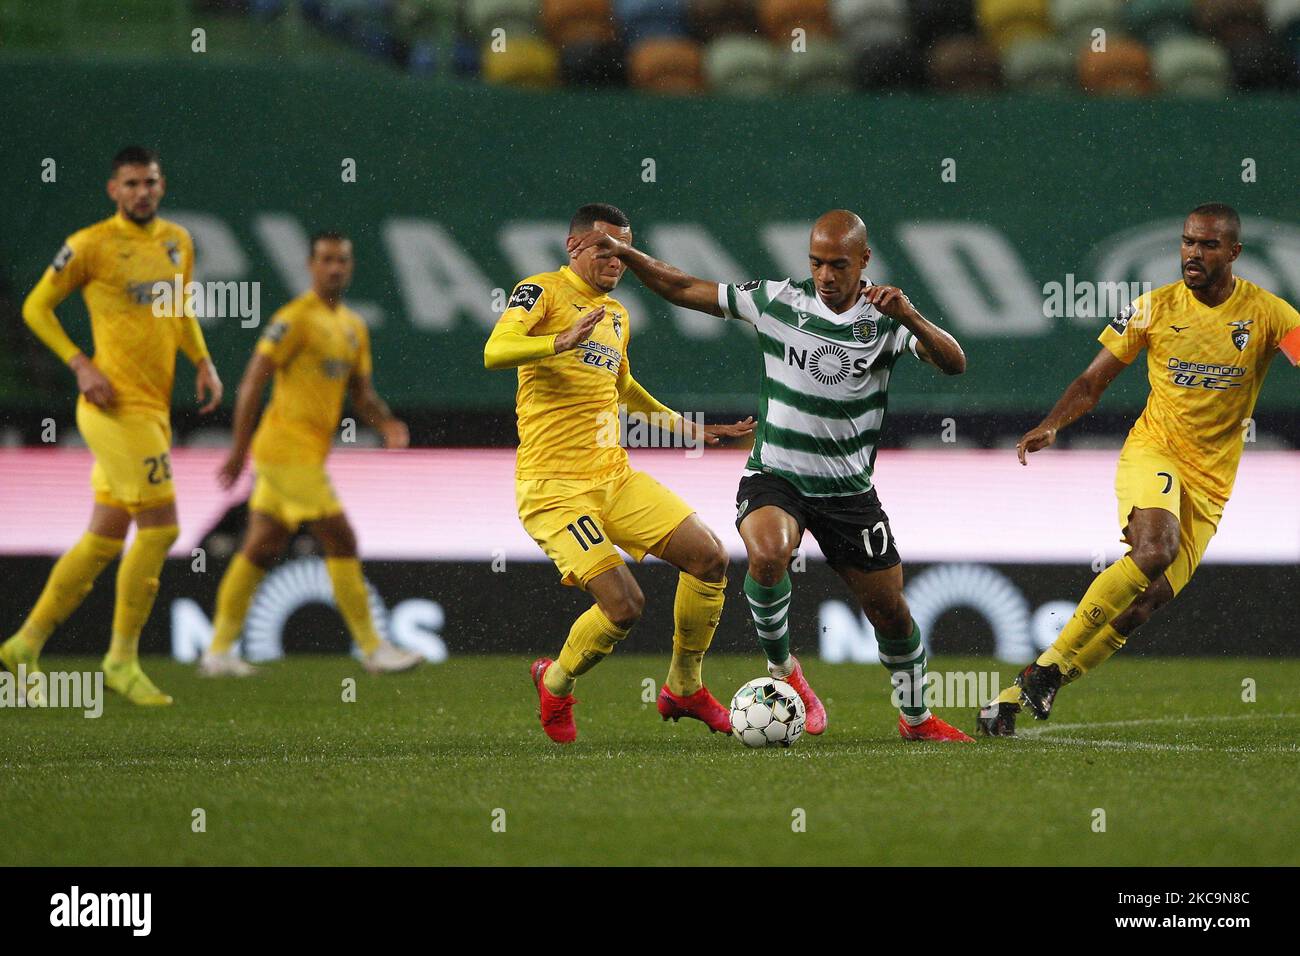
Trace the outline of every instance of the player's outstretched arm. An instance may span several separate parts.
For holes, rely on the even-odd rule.
[[[367,424],[379,431],[387,448],[406,448],[409,444],[409,431],[405,423],[394,415],[375,389],[370,375],[353,374],[349,381],[349,396],[353,407]]]
[[[619,257],[651,291],[675,305],[721,317],[723,313],[718,302],[718,283],[697,278],[652,257],[605,233],[594,230],[579,236],[570,236],[566,242],[570,255],[576,255],[588,248],[596,248],[598,258]]]
[[[1022,465],[1027,464],[1026,455],[1043,449],[1053,444],[1060,429],[1068,426],[1093,409],[1111,383],[1127,366],[1104,346],[1085,371],[1072,382],[1049,413],[1039,425],[1025,434],[1017,445],[1017,456]]]
[[[270,357],[260,352],[255,352],[248,364],[237,391],[232,429],[233,437],[230,453],[218,472],[218,483],[224,489],[229,489],[236,481],[244,468],[260,410],[262,396],[266,385],[274,375],[276,365]]]

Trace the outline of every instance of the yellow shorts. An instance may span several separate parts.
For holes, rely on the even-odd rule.
[[[526,531],[555,564],[565,585],[585,587],[593,577],[624,563],[614,546],[621,547],[639,561],[648,553],[660,556],[674,530],[695,511],[678,496],[650,476],[627,468],[613,475],[594,479],[539,479],[517,480],[516,493],[519,516]]]
[[[90,480],[96,502],[136,513],[169,503],[175,498],[170,457],[171,433],[169,417],[166,412],[135,408],[102,410],[82,398],[76,406],[76,425],[95,459]]]
[[[249,503],[250,510],[267,514],[291,530],[296,530],[300,524],[328,517],[342,512],[343,508],[333,488],[323,464],[292,464],[259,462],[254,460],[255,484]]]
[[[1174,563],[1167,569],[1165,576],[1176,595],[1189,582],[1222,518],[1224,503],[1184,481],[1177,462],[1167,454],[1148,445],[1130,441],[1125,444],[1118,463],[1116,482],[1119,522],[1124,533],[1122,539],[1128,545],[1127,530],[1129,518],[1134,509],[1160,508],[1170,512],[1178,519],[1180,528],[1180,548]]]

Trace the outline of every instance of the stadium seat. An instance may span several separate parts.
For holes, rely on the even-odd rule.
[[[492,30],[500,28],[505,29],[507,39],[518,34],[531,35],[537,33],[537,7],[534,0],[466,0],[464,11],[466,25],[473,36],[480,40],[490,39]]]
[[[541,20],[548,38],[555,45],[561,48],[570,43],[589,43],[610,42],[615,39],[615,22],[609,0],[541,0]]]
[[[369,55],[386,60],[398,60],[399,44],[391,29],[389,22],[382,18],[368,15],[356,17],[348,22],[346,36],[354,46]]]
[[[866,90],[881,90],[908,89],[920,87],[924,82],[923,57],[920,51],[909,41],[896,41],[869,46],[857,51],[854,66],[854,77],[859,88]]]
[[[1236,88],[1245,91],[1280,90],[1293,90],[1297,84],[1296,54],[1276,37],[1265,31],[1259,30],[1252,32],[1235,32],[1233,40],[1226,44]]]
[[[873,45],[905,39],[910,33],[910,24],[905,0],[830,0],[830,14],[832,23],[845,46],[854,51]]]
[[[692,34],[704,42],[733,33],[746,34],[756,34],[758,30],[756,7],[753,0],[688,0],[687,18]]]
[[[1097,52],[1085,47],[1079,56],[1078,69],[1080,86],[1086,91],[1095,95],[1118,96],[1146,95],[1153,91],[1150,56],[1145,46],[1138,41],[1128,38],[1110,38],[1105,52]]]
[[[687,21],[685,0],[612,0],[616,22],[621,26],[624,40],[630,45],[652,37],[686,37],[689,33]]]
[[[644,91],[679,94],[695,93],[703,90],[702,67],[702,55],[699,45],[689,39],[669,37],[656,37],[641,41],[630,48],[627,61],[629,84]]]
[[[817,37],[810,40],[804,53],[787,49],[780,55],[779,66],[784,88],[790,91],[801,93],[841,93],[853,91],[851,71],[852,61],[849,55],[832,37]]]
[[[976,9],[977,20],[983,33],[998,50],[1005,50],[1018,40],[1033,37],[1043,37],[1050,34],[1050,27],[1047,17],[1047,0],[977,0]]]
[[[1206,38],[1190,35],[1164,37],[1152,50],[1152,61],[1155,80],[1162,92],[1186,96],[1219,96],[1231,91],[1232,79],[1229,57],[1225,50]]]
[[[482,78],[491,84],[544,88],[556,85],[558,78],[558,56],[556,50],[546,41],[530,36],[508,36],[506,48],[501,52],[492,52],[490,39],[484,45],[482,56]]]
[[[1060,40],[1053,38],[1026,38],[1012,45],[1002,54],[1002,71],[1009,88],[1029,92],[1042,92],[1071,90],[1077,88],[1074,59],[1071,49]]]
[[[775,42],[789,48],[794,30],[801,27],[807,36],[834,34],[826,0],[759,0],[758,15],[760,26],[765,34]]]
[[[996,91],[1002,87],[1002,75],[997,53],[986,40],[976,35],[946,37],[938,41],[930,48],[927,58],[927,73],[930,87],[937,92],[977,93]]]
[[[1222,43],[1229,44],[1240,37],[1268,30],[1267,20],[1261,0],[1197,0],[1195,8],[1195,22],[1200,31]]]
[[[1123,10],[1125,23],[1133,34],[1150,44],[1166,37],[1185,34],[1193,30],[1192,0],[1129,0]]]
[[[626,70],[622,45],[616,42],[606,41],[602,42],[579,42],[566,45],[560,52],[560,75],[564,85],[572,87],[593,87],[620,86],[626,83]]]
[[[1267,8],[1268,18],[1272,31],[1284,41],[1292,45],[1300,41],[1300,0],[1269,0]]]
[[[481,72],[481,57],[479,49],[469,38],[460,37],[454,42],[451,52],[452,70],[455,75],[467,77],[478,77]]]
[[[777,48],[761,38],[733,35],[718,38],[707,47],[704,58],[704,70],[712,91],[733,94],[750,95],[769,93],[779,88],[780,79]]]
[[[400,0],[393,8],[394,33],[405,42],[414,44],[423,42],[435,44],[443,40],[451,40],[455,35],[459,14],[458,0]]]
[[[941,38],[949,36],[973,34],[977,29],[974,10],[974,0],[910,0],[909,4],[912,36],[919,47],[924,50]]]
[[[1070,47],[1074,48],[1091,41],[1093,30],[1100,28],[1106,31],[1107,39],[1119,35],[1122,29],[1122,0],[1051,0],[1049,8],[1049,21],[1056,34]]]

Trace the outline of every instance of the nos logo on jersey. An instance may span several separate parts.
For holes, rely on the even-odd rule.
[[[525,283],[517,286],[507,304],[507,308],[521,307],[530,312],[543,293],[543,289],[538,285],[530,283]]]
[[[787,364],[805,371],[809,376],[822,385],[827,386],[837,385],[844,381],[851,373],[857,376],[865,375],[869,369],[869,363],[866,356],[853,360],[845,349],[836,345],[824,344],[810,352],[787,346]]]
[[[65,243],[59,250],[53,260],[51,266],[55,272],[61,272],[73,257],[74,253],[72,247]]]
[[[1253,320],[1244,320],[1227,323],[1232,327],[1231,340],[1238,351],[1243,351],[1249,341],[1250,335],[1249,326],[1253,324]]]
[[[1129,304],[1110,321],[1109,325],[1117,334],[1122,335],[1125,333],[1127,326],[1134,315],[1136,310],[1133,304]]]

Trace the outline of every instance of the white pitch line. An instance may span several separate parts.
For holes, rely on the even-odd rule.
[[[1082,746],[1141,751],[1179,751],[1266,753],[1300,752],[1300,746],[1293,745],[1252,747],[1248,746],[1210,747],[1193,744],[1179,744],[1133,741],[1102,740],[1076,737],[1048,738],[1043,735],[1066,731],[1118,727],[1213,723],[1247,720],[1270,720],[1300,718],[1300,713],[1276,713],[1270,714],[1208,715],[1184,715],[1177,717],[1146,718],[1092,723],[1077,723],[1031,728],[1022,732],[1021,736],[1043,739],[1044,743]]]

